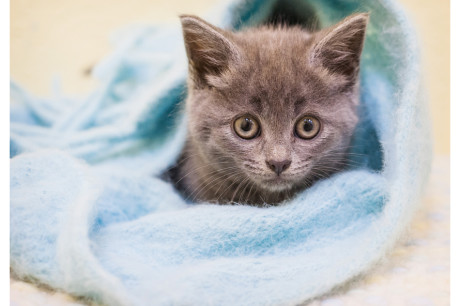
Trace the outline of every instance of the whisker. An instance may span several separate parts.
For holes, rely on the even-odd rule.
[[[223,163],[219,162],[214,162],[216,163],[208,163],[204,165],[197,167],[196,167],[191,170],[186,174],[179,179],[176,183],[177,184],[181,181],[186,177],[191,174],[203,168],[214,165],[220,165]]]
[[[223,191],[219,196],[218,198],[222,198],[222,197],[229,188],[233,186],[236,182],[237,181],[233,181],[232,184],[231,184],[224,190]],[[236,173],[231,177],[235,177],[237,175],[241,175],[241,173]],[[221,187],[220,185],[219,190]]]
[[[219,171],[215,171],[212,173],[210,173],[208,177],[203,180],[190,194],[191,195],[195,195],[193,199],[192,198],[193,203],[200,192],[202,191],[208,186],[214,182],[218,180],[220,180],[224,181],[223,179],[228,175],[235,172],[238,168],[236,167],[230,167],[228,168],[220,169]],[[222,173],[218,173],[222,171],[225,171]],[[208,180],[212,178],[214,178],[210,181]]]
[[[255,183],[255,181],[253,181],[250,188],[247,196],[245,200],[243,201],[246,203],[248,203],[249,200],[251,195],[252,188],[254,187]]]
[[[246,178],[238,184],[231,198],[230,203],[234,203],[234,198],[238,192],[239,188],[249,180],[249,178]]]
[[[240,195],[238,199],[238,203],[241,203],[241,198],[244,194],[244,193],[246,190],[248,186],[251,182],[249,178],[248,179],[248,183],[246,183],[244,188],[240,193]]]

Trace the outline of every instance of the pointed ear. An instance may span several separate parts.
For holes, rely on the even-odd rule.
[[[222,73],[228,66],[230,62],[238,59],[239,55],[237,48],[229,38],[231,34],[208,23],[196,16],[182,15],[180,17],[182,25],[185,46],[189,62],[189,68],[192,79],[196,87],[209,86],[206,76],[216,76]]]
[[[314,45],[309,59],[312,66],[321,66],[334,73],[341,74],[354,81],[359,71],[359,64],[361,53],[363,47],[366,28],[370,14],[362,13],[350,16],[331,28],[323,30],[318,42]]]

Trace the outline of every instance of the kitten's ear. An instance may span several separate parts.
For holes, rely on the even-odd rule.
[[[237,48],[230,40],[231,33],[227,32],[208,23],[196,16],[182,15],[180,17],[183,31],[184,41],[189,61],[190,73],[196,86],[200,87],[209,85],[207,81],[207,76],[216,76],[226,69],[232,60],[237,60],[239,55]]]
[[[370,14],[364,13],[359,13],[351,16],[330,28],[323,31],[318,42],[314,45],[309,59],[312,66],[321,66],[334,73],[344,75],[351,80],[355,79],[359,70],[359,64],[361,53],[363,47],[366,28]]]

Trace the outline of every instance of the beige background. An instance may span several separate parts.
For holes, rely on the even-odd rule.
[[[51,93],[51,82],[55,77],[60,76],[63,92],[69,94],[83,94],[97,86],[97,82],[84,72],[112,50],[107,37],[117,28],[129,23],[178,22],[178,16],[181,12],[202,15],[220,1],[214,0],[134,0],[130,1],[124,0],[11,0],[11,77],[35,94],[47,96]],[[449,42],[449,0],[401,0],[417,27],[421,41],[425,79],[430,97],[435,143],[435,153],[448,154],[450,149],[449,118],[450,109]]]

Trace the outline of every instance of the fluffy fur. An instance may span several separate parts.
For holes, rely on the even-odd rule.
[[[268,26],[248,29],[238,32],[229,32],[216,27],[195,16],[181,16],[185,44],[189,60],[188,98],[185,104],[189,120],[187,143],[175,174],[176,184],[191,200],[222,203],[275,204],[287,199],[314,182],[344,168],[352,134],[358,121],[357,108],[359,101],[359,62],[369,15],[364,13],[354,15],[327,29],[312,33],[299,26]],[[238,136],[233,129],[234,119],[246,114],[254,116],[260,125],[261,134],[253,139],[244,139]],[[320,121],[321,127],[317,136],[311,139],[302,139],[294,133],[296,122],[306,115],[313,115]],[[285,170],[276,173],[273,163],[283,164]]]

